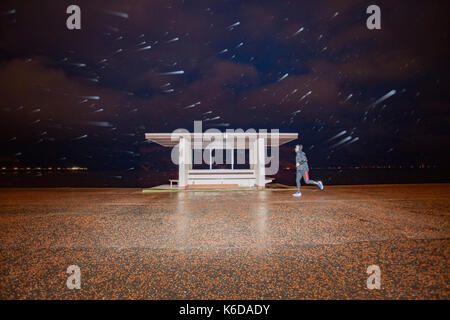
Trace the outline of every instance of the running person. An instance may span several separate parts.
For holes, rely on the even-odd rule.
[[[307,184],[313,184],[317,186],[322,190],[324,189],[323,185],[321,181],[317,181],[311,180],[309,178],[309,169],[306,155],[305,154],[302,150],[303,146],[301,145],[296,145],[295,149],[296,155],[296,182],[298,191],[294,194],[292,195],[296,197],[301,197],[300,188],[301,184],[300,183],[301,178],[303,178],[304,182]]]

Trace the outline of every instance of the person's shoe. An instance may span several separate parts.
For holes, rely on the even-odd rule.
[[[297,193],[293,194],[294,197],[301,197],[301,193],[299,192],[295,192]]]
[[[320,190],[323,190],[324,188],[322,181],[319,181],[318,184],[318,188],[319,186]]]

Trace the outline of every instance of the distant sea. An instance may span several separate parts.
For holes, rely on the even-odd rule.
[[[168,179],[177,179],[178,171],[148,172],[143,170],[104,172],[87,170],[70,172],[66,171],[57,172],[53,171],[21,171],[17,172],[9,171],[0,172],[0,187],[131,187],[144,188],[168,183]],[[440,169],[436,168],[410,169],[379,169],[310,169],[310,178],[316,180],[322,180],[325,185],[347,185],[370,184],[397,184],[420,183],[450,183],[450,168]],[[286,185],[295,185],[295,170],[282,170],[275,177],[274,183],[278,183]]]

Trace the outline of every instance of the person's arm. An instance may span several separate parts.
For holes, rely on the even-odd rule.
[[[307,164],[308,160],[307,159],[306,154],[303,154],[302,160],[302,164]]]
[[[307,159],[305,154],[304,153],[300,153],[297,160],[296,160],[299,165],[303,165],[307,163]]]
[[[299,167],[300,163],[300,156],[298,153],[296,156],[296,168]]]

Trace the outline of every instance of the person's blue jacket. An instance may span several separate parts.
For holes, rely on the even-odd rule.
[[[299,165],[297,168],[297,170],[304,171],[309,171],[308,163],[306,155],[303,151],[300,151],[296,153],[296,164],[299,163]]]

